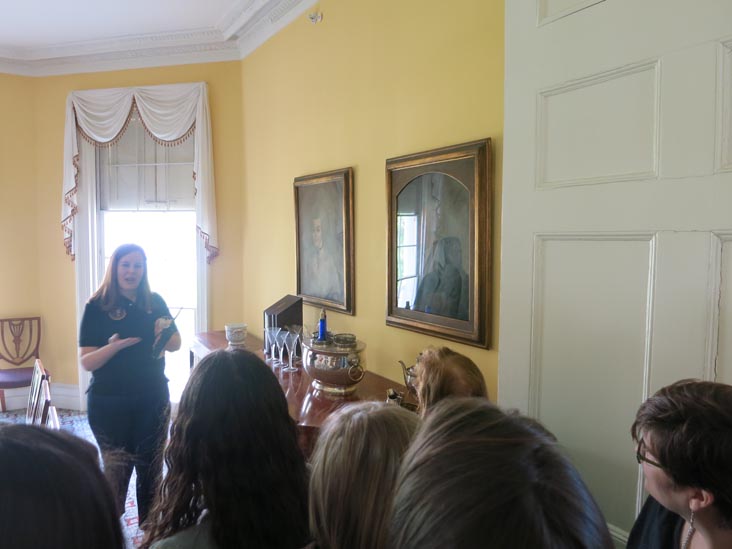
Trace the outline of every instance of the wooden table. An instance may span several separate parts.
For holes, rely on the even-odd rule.
[[[333,396],[312,388],[312,379],[302,367],[291,373],[285,372],[278,366],[274,366],[273,371],[278,379],[287,399],[290,415],[297,422],[301,446],[306,455],[310,454],[321,426],[334,411],[348,403],[364,401],[385,401],[387,389],[392,388],[406,395],[406,388],[402,385],[373,372],[367,371],[353,394],[346,396]],[[191,362],[192,367],[202,358],[214,350],[225,348],[228,344],[223,331],[197,333],[190,348]],[[248,333],[244,346],[264,360],[263,340]]]

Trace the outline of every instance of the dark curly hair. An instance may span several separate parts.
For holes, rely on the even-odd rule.
[[[143,547],[197,524],[205,510],[216,545],[222,548],[237,547],[298,548],[308,542],[307,477],[305,461],[298,444],[295,422],[289,416],[286,399],[275,376],[266,364],[254,354],[243,350],[220,350],[208,355],[196,366],[182,395],[177,417],[173,422],[169,444],[164,455],[168,471],[156,495]]]
[[[649,435],[649,448],[676,485],[701,488],[714,495],[714,505],[719,511],[722,521],[721,527],[732,529],[732,386],[714,382],[686,379],[662,388],[640,406],[631,429],[632,440],[639,442],[645,434]]]

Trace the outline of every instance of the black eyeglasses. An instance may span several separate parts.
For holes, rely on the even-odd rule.
[[[638,445],[636,449],[636,458],[639,465],[644,462],[662,469],[664,469],[663,465],[657,462],[646,457],[641,451],[642,441],[639,441]]]

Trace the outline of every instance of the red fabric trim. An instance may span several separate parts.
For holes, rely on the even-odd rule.
[[[214,259],[219,255],[219,248],[215,247],[209,243],[209,235],[203,231],[197,225],[197,233],[203,238],[204,242],[205,249],[207,250],[207,263],[211,264]]]

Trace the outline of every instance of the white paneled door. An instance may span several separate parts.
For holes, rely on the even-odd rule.
[[[653,391],[680,378],[697,377],[732,383],[732,59],[732,2],[725,0],[526,0],[506,2],[505,121],[499,360],[499,403],[517,407],[542,420],[557,436],[583,474],[603,510],[619,545],[624,542],[644,494],[628,430],[638,406]]]

